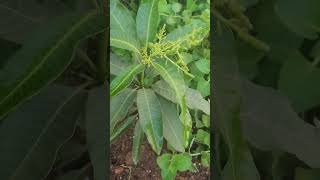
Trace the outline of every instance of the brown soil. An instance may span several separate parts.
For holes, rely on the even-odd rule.
[[[146,140],[142,144],[139,162],[137,166],[134,165],[132,160],[131,153],[132,146],[133,130],[129,129],[128,131],[120,136],[115,143],[111,145],[111,180],[161,180],[160,170],[157,165],[156,160],[156,154],[154,153]],[[179,172],[177,176],[176,175],[176,180],[209,180],[209,175],[208,168],[203,168],[195,158],[194,161],[199,171],[195,173],[189,172]]]

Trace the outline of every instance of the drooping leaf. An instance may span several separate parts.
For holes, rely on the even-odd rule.
[[[117,95],[111,98],[110,107],[110,134],[111,132],[111,135],[114,130],[114,128],[120,120],[121,121],[126,116],[129,110],[129,109],[133,104],[136,97],[136,90],[127,88]]]
[[[139,8],[137,13],[136,22],[136,27],[138,36],[143,45],[147,45],[148,42],[152,42],[154,39],[157,32],[160,16],[158,10],[158,8],[159,0],[144,0],[140,2]]]
[[[0,71],[0,118],[1,118],[18,105],[35,94],[41,89],[57,78],[59,74],[61,74],[70,63],[73,56],[73,52],[75,47],[79,41],[91,35],[101,31],[105,28],[104,18],[101,12],[95,11],[90,11],[84,14],[78,15],[73,14],[66,16],[64,16],[52,21],[50,25],[47,25],[34,34],[24,45],[22,49],[17,52]]]
[[[279,78],[278,83],[278,87],[281,92],[288,96],[289,100],[291,101],[293,106],[298,112],[302,112],[312,108],[320,104],[320,86],[319,82],[320,74],[320,69],[308,62],[308,61],[303,55],[296,51],[292,51],[288,56],[289,57],[282,67]]]
[[[191,109],[200,110],[209,115],[210,115],[210,103],[204,99],[200,93],[200,92],[197,91],[193,89],[186,87],[186,93],[185,91],[187,106]],[[160,95],[170,101],[175,103],[179,103],[176,99],[174,90],[170,87],[168,83],[167,83],[163,80],[159,80],[161,81],[156,82],[152,87],[156,93]]]
[[[2,122],[0,128],[0,138],[1,142],[0,147],[1,151],[0,158],[1,162],[0,177],[4,179],[27,180],[42,179],[46,177],[54,162],[58,151],[60,148],[73,134],[78,115],[83,109],[85,98],[84,94],[79,94],[79,90],[74,91],[73,89],[67,87],[53,85],[48,87],[38,95],[34,97],[29,101],[23,105],[19,107],[17,111],[10,113]]]
[[[100,86],[89,91],[88,99],[86,106],[86,138],[87,142],[88,150],[93,167],[94,171],[94,179],[99,180],[105,180],[107,177],[107,153],[108,145],[106,140],[108,137],[108,132],[109,130],[107,126],[107,121],[108,117],[107,110],[107,100],[108,95],[106,91],[106,86]]]
[[[117,0],[112,0],[110,3],[110,42],[111,46],[128,50],[133,51],[137,53],[140,53],[140,47],[139,42],[137,38],[136,28],[136,24],[135,21],[130,12],[124,5]]]
[[[150,144],[153,150],[159,155],[161,151],[163,143],[163,125],[160,104],[153,90],[143,88],[139,90],[138,89],[137,100],[137,104],[139,116],[139,121],[141,126],[147,137],[148,141]]]
[[[243,84],[242,96],[244,109],[242,111],[242,122],[244,130],[244,133],[249,142],[256,147],[263,150],[279,150],[293,154],[310,166],[314,168],[320,168],[320,157],[317,155],[320,150],[319,136],[320,137],[319,129],[301,120],[291,107],[287,99],[280,93],[270,88],[255,85],[245,80]]]
[[[232,33],[228,28],[223,28],[224,31],[220,33],[215,33],[216,41],[216,59],[213,66],[213,72],[215,75],[214,98],[213,105],[215,116],[217,123],[228,149],[229,155],[227,163],[222,172],[222,179],[230,180],[239,180],[246,179],[259,180],[260,178],[249,149],[242,134],[242,128],[240,118],[240,87],[239,74],[235,48],[235,41]]]
[[[127,68],[114,79],[112,81],[110,85],[110,95],[111,97],[116,95],[122,91],[124,89],[130,85],[134,78],[134,76],[143,71],[145,65],[139,64],[135,65],[132,65]]]
[[[183,127],[181,122],[179,119],[179,115],[178,110],[176,105],[163,98],[158,96],[160,103],[162,113],[163,129],[163,133],[164,137],[167,141],[176,151],[183,152],[185,151],[184,144],[183,131]]]
[[[140,148],[144,137],[144,133],[139,122],[137,122],[135,126],[134,134],[133,139],[132,156],[134,164],[137,165],[137,164],[139,160],[140,152]]]

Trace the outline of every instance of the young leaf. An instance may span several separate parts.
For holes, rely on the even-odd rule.
[[[200,110],[205,113],[209,115],[210,115],[210,103],[203,98],[199,91],[186,87],[186,93],[185,91],[186,99],[186,100],[188,108],[196,110]],[[156,82],[152,87],[155,92],[168,100],[175,103],[179,103],[176,99],[175,95],[175,91],[170,87],[168,83],[167,83],[163,80],[159,80],[161,81]]]
[[[0,73],[0,119],[17,106],[38,92],[44,87],[57,78],[71,62],[73,55],[74,48],[80,40],[105,29],[106,25],[103,14],[98,11],[90,11],[84,14],[78,15],[73,14],[61,17],[51,22],[51,24],[39,29],[39,32],[35,33],[24,45],[22,49],[15,54],[2,69]]]
[[[106,155],[108,145],[106,139],[108,138],[107,119],[108,118],[107,111],[107,98],[108,94],[107,94],[105,85],[100,87],[93,89],[89,92],[88,98],[86,106],[86,138],[87,142],[88,150],[93,167],[94,171],[94,179],[99,180],[103,180],[107,178],[107,162],[106,164],[107,157],[107,153]]]
[[[176,151],[183,152],[185,151],[184,147],[183,128],[181,121],[179,120],[179,116],[177,106],[171,102],[168,101],[163,98],[158,96],[160,103],[162,113],[163,129],[164,136],[165,138],[168,142]]]
[[[135,127],[133,141],[132,156],[134,164],[137,165],[137,164],[139,160],[140,152],[140,148],[144,137],[144,133],[139,122],[137,122]]]
[[[159,15],[158,8],[159,0],[142,0],[140,4],[137,14],[136,21],[136,27],[138,36],[143,45],[147,45],[148,42],[152,42],[154,39],[157,32],[160,17]]]
[[[164,154],[160,156],[157,159],[157,163],[161,170],[161,177],[165,180],[172,180],[174,179],[176,175],[176,171],[173,171],[170,167],[172,155],[170,154]]]
[[[163,125],[161,112],[161,108],[158,100],[153,90],[143,88],[138,91],[137,99],[137,103],[139,116],[139,121],[142,128],[145,133],[150,144],[153,150],[159,155],[161,151],[163,143]]]
[[[136,97],[136,90],[127,88],[117,95],[111,98],[110,107],[110,134],[111,132],[111,135],[114,130],[114,128],[120,120],[121,121],[127,114],[129,109],[133,104]]]
[[[0,147],[1,151],[0,158],[1,163],[0,168],[0,177],[3,179],[15,179],[19,180],[30,179],[44,179],[52,167],[52,165],[56,158],[57,152],[60,148],[73,134],[78,116],[83,109],[85,101],[85,95],[79,92],[80,89],[75,90],[67,87],[61,86],[51,85],[39,94],[23,105],[19,107],[17,111],[9,114],[2,122],[0,128]]]
[[[120,74],[114,79],[112,81],[110,85],[110,95],[111,97],[116,95],[122,91],[124,89],[130,85],[135,75],[143,71],[144,67],[144,65],[140,64],[136,64],[138,65],[134,65],[130,66],[124,71]]]
[[[110,30],[110,42],[111,46],[112,46],[140,53],[140,47],[139,42],[137,38],[136,28],[136,24],[134,19],[129,11],[122,3],[117,0],[112,0],[110,3],[110,27],[112,27]]]

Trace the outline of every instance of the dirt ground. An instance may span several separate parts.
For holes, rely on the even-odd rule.
[[[156,160],[156,154],[153,152],[146,139],[144,141],[141,148],[140,160],[136,167],[133,163],[131,153],[132,146],[133,130],[129,129],[126,133],[122,134],[119,138],[115,143],[111,145],[111,176],[111,180],[161,180],[160,170],[157,165]],[[209,172],[208,168],[201,167],[195,158],[194,162],[197,166],[199,172],[194,173],[190,172],[184,172],[186,173],[179,172],[177,176],[176,175],[176,180],[209,180]]]

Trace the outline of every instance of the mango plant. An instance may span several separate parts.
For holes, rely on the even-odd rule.
[[[159,156],[158,163],[163,179],[173,179],[178,171],[195,170],[191,161],[192,153],[185,150],[191,148],[194,137],[192,128],[195,127],[195,118],[205,114],[209,117],[210,113],[209,97],[210,93],[209,78],[210,66],[209,33],[210,29],[209,2],[205,1],[194,2],[190,0],[191,5],[181,4],[177,1],[155,0],[144,0],[134,5],[126,5],[117,0],[112,0],[110,6],[110,43],[112,47],[110,57],[111,82],[110,87],[111,108],[110,115],[110,141],[114,142],[125,130],[134,125],[134,134],[132,152],[132,158],[136,165],[139,160],[140,145],[145,136],[155,153]],[[167,153],[160,156],[162,152],[166,151],[163,146],[165,139],[173,154]],[[169,164],[182,164],[182,166],[173,167]],[[168,169],[168,165],[174,169]]]

